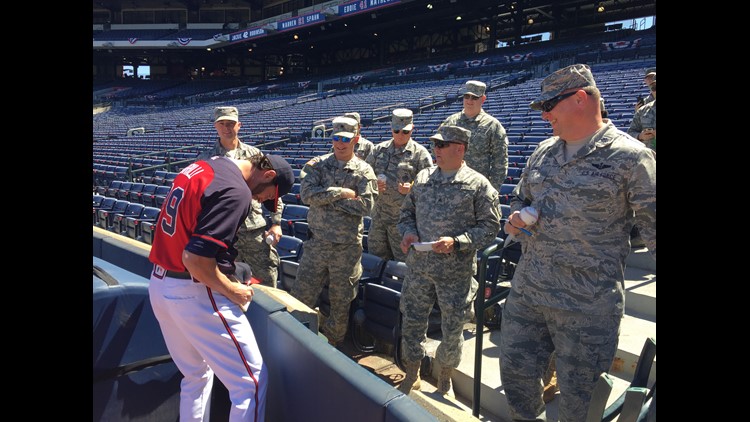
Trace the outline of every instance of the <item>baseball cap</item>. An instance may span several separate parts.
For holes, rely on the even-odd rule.
[[[237,122],[238,120],[238,111],[236,107],[216,107],[214,110],[214,121],[217,122],[221,120],[231,120]]]
[[[350,117],[339,116],[333,119],[332,124],[333,129],[332,132],[332,136],[335,135],[351,138],[355,137],[356,129],[358,124],[356,120]]]
[[[271,164],[277,175],[275,181],[277,189],[276,190],[276,196],[274,200],[268,200],[263,202],[263,205],[271,212],[275,212],[277,211],[276,207],[278,203],[278,199],[282,196],[290,192],[295,180],[295,176],[289,163],[283,157],[267,154],[265,156]]]
[[[438,130],[437,134],[433,135],[429,138],[431,141],[460,142],[468,146],[470,135],[471,137],[471,131],[465,129],[458,126],[450,125],[442,125]]]
[[[357,124],[361,126],[361,122],[360,115],[358,112],[348,112],[343,114],[344,117],[348,117],[353,119],[356,120]]]
[[[484,95],[486,88],[486,84],[480,81],[472,80],[468,80],[464,85],[461,91],[461,96],[468,94],[472,95],[476,97],[480,97]]]
[[[402,108],[398,108],[393,110],[392,115],[392,123],[391,121],[392,130],[396,131],[399,130],[405,130],[409,131],[413,129],[413,113],[410,109]]]
[[[597,87],[589,66],[585,64],[575,64],[558,70],[544,78],[541,84],[541,94],[530,104],[530,108],[536,110],[541,110],[541,103],[554,97],[569,89],[589,87]]]

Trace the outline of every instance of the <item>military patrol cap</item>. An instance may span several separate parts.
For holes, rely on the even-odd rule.
[[[439,128],[437,134],[433,135],[429,138],[432,141],[459,142],[468,145],[470,136],[471,136],[471,131],[465,129],[458,126],[450,125],[444,125]]]
[[[461,96],[468,94],[472,95],[476,97],[481,97],[485,94],[486,88],[486,84],[480,81],[470,80],[465,83],[461,92]]]
[[[648,77],[650,75],[655,75],[656,73],[656,68],[650,68],[646,69],[644,77]]]
[[[357,120],[350,117],[339,116],[335,118],[332,122],[333,128],[332,135],[337,135],[352,138],[355,136],[356,130],[358,125]]]
[[[530,104],[530,108],[536,110],[541,110],[541,103],[561,94],[565,91],[575,88],[596,87],[595,81],[588,65],[584,64],[576,64],[560,69],[549,75],[541,82],[541,95]]]
[[[393,131],[401,130],[405,130],[410,131],[413,127],[413,113],[411,110],[404,108],[393,109],[392,116],[392,121],[391,125]]]
[[[277,210],[278,199],[282,196],[290,192],[295,181],[295,177],[290,165],[283,157],[269,154],[264,155],[269,161],[276,172],[275,185],[276,183],[276,195],[274,200],[268,200],[263,202],[264,207],[271,212],[276,212]]]
[[[214,121],[217,122],[221,120],[231,120],[237,122],[238,120],[238,109],[235,107],[216,107],[214,111]]]
[[[343,116],[346,117],[352,118],[356,121],[358,125],[362,125],[361,124],[360,114],[357,112],[347,112],[349,113],[344,113]]]

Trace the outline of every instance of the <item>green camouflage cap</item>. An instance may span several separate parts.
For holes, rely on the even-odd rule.
[[[438,133],[428,138],[433,141],[437,140],[447,142],[460,142],[468,145],[470,136],[471,136],[471,131],[465,129],[458,126],[450,125],[445,125],[438,128]]]
[[[646,77],[652,74],[655,75],[656,73],[656,68],[650,68],[646,69],[644,77]]]
[[[411,110],[404,108],[393,109],[392,116],[392,121],[391,125],[393,130],[405,130],[410,131],[413,127],[413,113]]]
[[[486,84],[480,81],[470,80],[465,83],[461,92],[461,96],[468,94],[472,95],[476,97],[482,97],[485,93],[486,88]]]
[[[231,120],[237,122],[238,120],[238,109],[235,107],[216,107],[214,111],[214,121],[217,122],[221,120]]]
[[[541,103],[550,99],[568,90],[576,88],[582,88],[591,86],[597,87],[589,66],[585,64],[575,64],[556,71],[545,78],[541,84],[541,95],[530,104],[530,108],[536,110],[541,110]]]
[[[343,116],[346,117],[352,118],[356,121],[358,125],[362,125],[361,124],[360,114],[357,112],[347,112],[349,113],[344,113]]]
[[[335,118],[332,122],[332,135],[338,135],[350,138],[354,137],[356,132],[357,122],[354,118],[340,116]]]

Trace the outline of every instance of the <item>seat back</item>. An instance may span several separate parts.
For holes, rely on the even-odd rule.
[[[97,210],[98,218],[98,223],[100,227],[106,230],[109,230],[113,223],[114,218],[115,214],[124,212],[130,202],[126,200],[117,200],[114,204],[111,209],[107,210],[101,209]]]
[[[406,263],[394,260],[388,260],[385,265],[381,277],[381,284],[395,290],[400,291],[408,270]]]
[[[282,235],[279,241],[276,246],[277,251],[281,260],[288,260],[298,262],[299,258],[302,254],[303,240],[299,239],[295,237],[286,235]]]
[[[284,235],[294,237],[294,231],[293,226],[295,221],[306,221],[309,207],[304,205],[289,204],[284,206],[282,212],[280,226]]]
[[[369,253],[363,252],[362,254],[361,261],[363,272],[360,281],[360,285],[372,282],[379,283],[382,276],[383,270],[385,267],[386,261],[380,257]]]
[[[293,223],[293,236],[304,241],[308,239],[308,233],[309,227],[307,222],[303,221],[297,221]]]
[[[284,259],[280,261],[278,276],[277,287],[286,291],[290,291],[294,288],[296,284],[297,272],[299,266],[299,262]]]

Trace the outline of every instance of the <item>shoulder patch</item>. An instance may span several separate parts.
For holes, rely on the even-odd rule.
[[[319,162],[319,158],[317,157],[315,157],[311,159],[304,165],[308,166],[312,166],[311,167],[315,165],[315,164]]]

